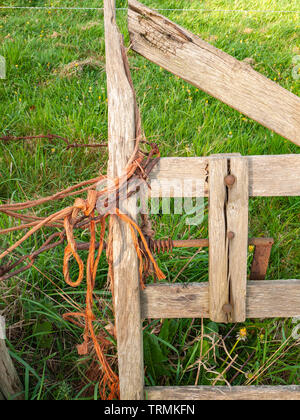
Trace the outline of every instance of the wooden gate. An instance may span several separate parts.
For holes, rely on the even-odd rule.
[[[209,318],[216,322],[244,322],[246,318],[294,317],[300,315],[300,280],[247,280],[248,218],[248,197],[285,196],[300,196],[300,155],[256,156],[242,156],[235,154],[188,158],[162,158],[150,177],[152,197],[172,197],[172,180],[202,181],[203,190],[191,192],[192,197],[201,196],[209,198],[209,283],[192,283],[184,287],[180,284],[160,284],[148,285],[144,291],[140,291],[137,258],[128,226],[116,218],[112,218],[111,229],[114,246],[114,260],[118,255],[118,262],[114,261],[114,303],[115,307],[121,399],[300,399],[300,386],[266,387],[220,387],[198,386],[176,387],[144,387],[144,375],[142,333],[142,318]],[[112,179],[116,176],[120,176],[134,148],[136,113],[133,90],[123,62],[124,57],[122,40],[115,23],[115,0],[105,0],[105,22],[109,123],[109,175]],[[270,118],[264,120],[267,126],[275,123],[278,133],[283,126],[282,134],[290,139],[296,132],[295,143],[299,144],[299,132],[294,130],[300,119],[295,113],[296,123],[293,128],[285,122]],[[128,200],[127,211],[134,219],[138,216],[134,211],[134,197]],[[134,0],[129,0],[130,11],[137,13],[142,5]],[[291,110],[299,106],[299,98],[287,95],[291,102]],[[153,52],[153,41],[148,50]],[[181,37],[187,39],[184,32]]]

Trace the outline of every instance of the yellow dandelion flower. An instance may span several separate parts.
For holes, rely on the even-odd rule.
[[[247,339],[247,329],[245,328],[241,328],[238,333],[237,335],[237,339],[241,341],[246,341]]]
[[[250,252],[253,252],[254,250],[254,246],[252,245],[251,244],[248,248]]]

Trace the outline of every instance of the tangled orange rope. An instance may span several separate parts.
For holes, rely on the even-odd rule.
[[[83,317],[85,320],[85,325],[84,340],[83,344],[78,346],[78,351],[80,355],[88,353],[88,348],[89,336],[92,339],[97,356],[103,369],[104,373],[100,386],[102,399],[105,398],[106,385],[109,384],[110,393],[107,399],[112,399],[118,396],[119,381],[118,376],[114,373],[105,356],[94,331],[93,323],[96,319],[93,310],[93,293],[95,285],[96,274],[101,254],[103,250],[105,227],[105,222],[110,213],[106,213],[100,220],[101,227],[100,240],[100,245],[97,256],[95,258],[95,250],[96,236],[95,221],[91,220],[89,228],[90,232],[90,246],[86,269],[87,292],[86,295],[86,308],[85,312],[69,313],[64,315],[64,319]],[[69,245],[65,248],[63,270],[66,283],[73,287],[77,287],[81,284],[84,277],[84,264],[77,252],[72,226],[78,215],[81,210],[85,215],[94,217],[94,213],[97,197],[97,191],[90,191],[87,200],[77,199],[74,204],[72,213],[65,217],[64,224]],[[142,280],[143,268],[143,260],[137,237],[136,231],[138,232],[144,245],[149,258],[153,264],[158,279],[165,279],[164,275],[157,265],[148,246],[147,242],[140,228],[131,218],[126,215],[121,213],[119,209],[116,209],[116,215],[122,220],[128,224],[130,228],[134,245],[140,262],[139,266],[140,278]],[[77,280],[73,282],[70,278],[68,264],[72,255],[77,262],[79,269],[79,274]],[[143,283],[140,284],[145,287]]]
[[[45,226],[64,226],[68,244],[65,248],[63,266],[63,272],[66,283],[72,287],[78,287],[84,279],[84,264],[77,251],[77,244],[74,237],[74,227],[80,218],[80,212],[88,221],[90,235],[89,252],[86,267],[86,280],[87,284],[86,301],[85,311],[69,313],[62,316],[80,327],[82,325],[74,319],[84,317],[85,323],[83,343],[77,347],[79,355],[88,354],[88,343],[91,338],[96,354],[103,370],[103,374],[100,384],[100,398],[105,399],[113,399],[119,397],[119,381],[118,376],[113,370],[109,363],[105,354],[106,340],[100,343],[95,333],[93,323],[96,319],[93,310],[93,294],[95,286],[97,269],[104,246],[104,241],[106,226],[106,220],[111,214],[110,210],[100,217],[95,218],[95,214],[97,199],[101,196],[107,197],[110,193],[118,191],[124,183],[130,179],[138,168],[142,171],[141,163],[143,158],[140,156],[127,166],[125,173],[122,177],[115,179],[113,188],[106,188],[101,191],[97,191],[90,186],[75,192],[75,187],[71,187],[53,196],[25,203],[7,204],[0,206],[0,211],[9,214],[14,214],[13,210],[20,210],[42,204],[51,200],[58,199],[88,190],[87,199],[77,198],[72,206],[67,207],[45,218],[36,218],[31,222],[20,226],[15,230],[32,228],[24,236],[0,255],[0,260],[9,254],[33,234]],[[149,259],[153,265],[156,274],[159,280],[164,279],[164,275],[158,266],[151,252],[141,229],[129,216],[121,212],[119,208],[114,208],[116,216],[128,224],[139,261],[139,270],[141,287],[144,288],[143,278],[144,264],[143,257]],[[71,280],[69,270],[69,262],[72,257],[77,261],[79,272],[76,282]],[[113,278],[112,258],[108,257],[111,251],[112,240],[109,236],[107,248],[109,268],[109,275],[112,282]],[[100,238],[98,252],[96,256],[96,224],[100,224]],[[95,183],[106,178],[102,176],[78,185],[82,187],[88,183]],[[144,246],[144,250],[139,249],[138,234]],[[21,219],[27,221],[32,216],[25,216],[17,213]],[[107,397],[107,389],[110,390]]]

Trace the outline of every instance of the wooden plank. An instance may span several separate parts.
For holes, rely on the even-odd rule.
[[[120,398],[127,400],[143,399],[144,378],[142,334],[138,265],[138,261],[130,230],[127,224],[113,216],[111,230],[113,245],[114,300],[116,331],[117,337],[120,386]],[[108,126],[109,152],[108,175],[110,179],[121,176],[128,161],[134,149],[136,134],[136,123],[134,94],[125,71],[122,52],[123,44],[122,38],[116,25],[115,6],[115,0],[104,0],[105,39],[106,43],[106,62],[108,101]],[[123,206],[123,210],[130,214],[132,218],[136,218],[134,197]]]
[[[232,387],[220,386],[216,387],[208,386],[172,386],[162,387],[158,386],[145,388],[145,398],[148,400],[225,400],[300,400],[300,386],[293,385],[291,386],[238,386]]]
[[[300,154],[290,154],[292,155],[248,156],[249,176],[249,192],[250,196],[300,196]]]
[[[175,284],[169,284],[167,283],[148,285],[145,290],[141,292],[142,306],[142,317],[155,319],[166,318],[209,318],[209,286],[206,281],[205,283]],[[300,280],[293,279],[291,280],[267,280],[247,281],[246,318],[265,318],[288,317],[295,317],[300,315]]]
[[[247,156],[243,158],[248,160],[249,176],[249,196],[300,196],[300,154],[290,154],[292,155],[256,156]],[[151,191],[151,197],[176,197],[174,185],[177,185],[180,191],[184,191],[184,183],[191,185],[193,187],[186,190],[186,194],[182,193],[178,196],[207,197],[209,193],[207,181],[208,173],[208,167],[211,157],[199,157],[183,158],[161,158],[159,164],[155,167],[150,175]],[[194,188],[197,184],[198,188]]]
[[[254,70],[247,64],[238,60],[204,41],[187,30],[135,0],[129,0],[128,23],[132,49],[155,63],[194,85],[263,125],[300,146],[300,98]]]
[[[230,172],[235,178],[234,184],[228,189],[227,216],[227,232],[233,233],[233,238],[229,239],[228,248],[229,257],[228,275],[230,286],[230,302],[233,309],[229,316],[230,322],[244,322],[246,319],[246,294],[247,272],[248,238],[248,204],[249,200],[248,189],[248,160],[241,157],[230,157]]]
[[[202,197],[208,195],[208,186],[207,182],[208,170],[208,157],[199,157],[183,158],[173,157],[171,158],[161,158],[150,174],[150,180],[151,188],[150,193],[151,197]]]
[[[228,241],[226,235],[226,217],[225,213],[226,193],[226,187],[224,180],[228,172],[228,166],[227,158],[215,157],[210,160],[209,169],[209,242],[209,304],[210,320],[217,322],[228,322],[228,316],[223,309],[224,305],[229,304],[228,258]]]
[[[4,337],[5,337],[5,325],[4,318],[0,316],[0,400],[2,394],[2,399],[24,400],[23,388],[20,380],[17,373],[12,360],[7,349]]]

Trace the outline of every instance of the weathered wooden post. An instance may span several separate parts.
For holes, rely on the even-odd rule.
[[[15,369],[11,358],[5,343],[5,321],[4,317],[0,316],[0,400],[9,399],[20,400],[24,400],[23,388],[21,382]]]
[[[132,238],[130,229],[126,223],[122,221],[116,216],[112,216],[110,230],[112,236],[113,256],[113,262],[115,322],[118,347],[118,357],[121,399],[126,400],[131,399],[135,400],[144,398],[144,379],[143,356],[142,327],[140,301],[140,288],[138,264],[138,259]],[[136,119],[135,96],[123,63],[127,59],[123,49],[123,39],[116,25],[115,6],[115,0],[104,0],[105,39],[106,47],[106,64],[108,103],[108,142],[109,148],[108,179],[112,180],[123,175],[126,166],[135,148],[136,130]],[[122,202],[122,210],[127,212],[135,220],[137,215],[136,211],[135,198],[131,197],[126,203]]]

